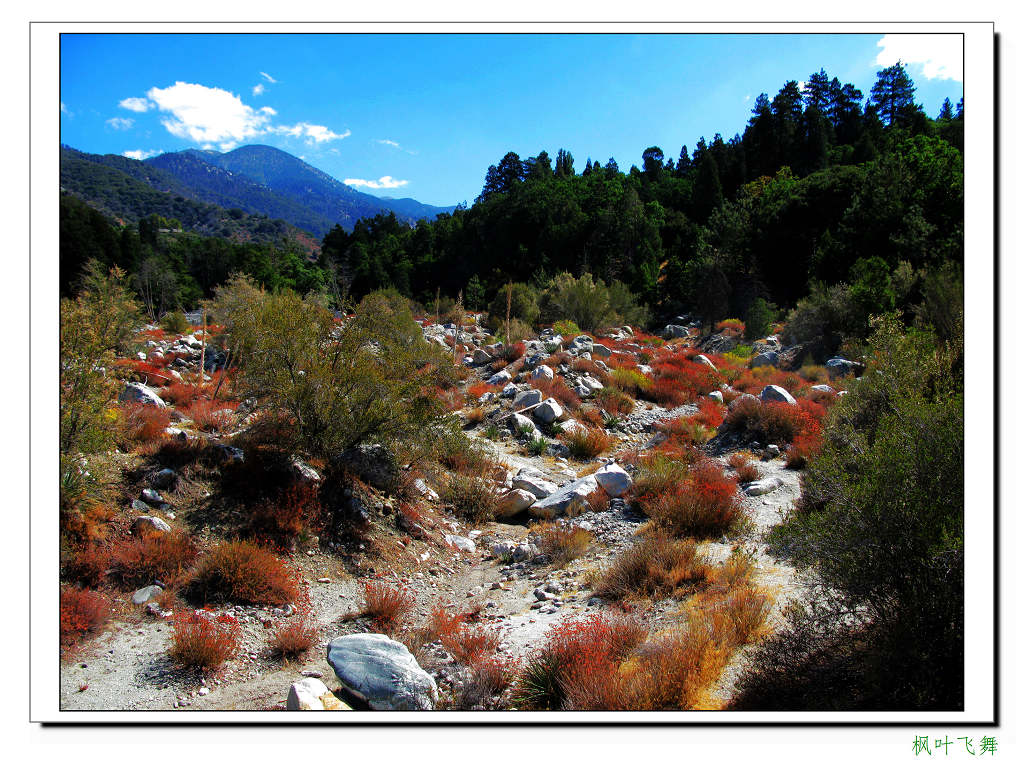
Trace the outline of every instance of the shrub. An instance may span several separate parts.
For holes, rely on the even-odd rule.
[[[723,423],[725,414],[725,408],[717,403],[710,399],[701,399],[698,403],[698,414],[692,417],[698,424],[708,429],[716,429]]]
[[[593,542],[593,535],[588,530],[574,525],[570,526],[551,522],[543,522],[533,528],[533,532],[537,535],[537,545],[541,552],[551,557],[553,562],[558,566],[563,566],[569,562],[583,555],[589,548]]]
[[[223,543],[200,559],[185,589],[186,596],[195,604],[207,604],[220,602],[281,605],[297,600],[298,592],[295,577],[278,558],[269,551],[249,542],[241,541],[232,541]]]
[[[72,551],[64,564],[63,571],[64,577],[70,580],[77,581],[85,586],[94,588],[102,583],[111,564],[111,554],[108,547],[94,542],[90,542]]]
[[[235,418],[232,412],[233,403],[217,402],[206,400],[194,402],[183,411],[184,416],[192,420],[195,427],[203,431],[221,432],[227,430]]]
[[[643,596],[657,598],[688,595],[693,592],[708,579],[711,570],[708,562],[697,550],[696,543],[691,540],[672,540],[663,535],[647,535],[619,554],[600,578],[594,592],[598,596],[613,600],[620,600]]]
[[[182,334],[186,333],[191,329],[191,325],[181,310],[175,310],[164,314],[160,321],[161,328],[165,331],[174,334]]]
[[[659,453],[654,453],[641,457],[638,461],[638,471],[633,488],[634,497],[640,497],[661,494],[674,491],[679,487],[689,474],[689,469],[687,465]]]
[[[744,399],[732,408],[727,414],[724,422],[732,429],[744,432],[752,438],[764,443],[790,444],[798,434],[812,427],[813,421],[800,407],[779,402],[771,402],[763,403],[756,400]]]
[[[241,639],[241,631],[237,619],[225,616],[214,619],[198,611],[180,616],[175,620],[169,652],[170,657],[183,666],[200,669],[213,669],[221,665],[237,652]]]
[[[603,513],[609,509],[611,498],[605,490],[599,487],[599,488],[586,496],[587,503],[591,510],[597,513]]]
[[[501,350],[501,358],[505,360],[507,363],[511,363],[519,359],[524,356],[526,348],[524,343],[520,342],[513,343],[506,343]]]
[[[197,398],[200,392],[200,388],[194,385],[176,382],[169,385],[160,391],[161,398],[170,403],[180,407],[186,407],[192,404]]]
[[[666,407],[677,407],[687,403],[690,399],[688,392],[682,390],[676,381],[663,378],[656,378],[641,391],[644,397]]]
[[[594,396],[595,400],[605,411],[614,416],[623,416],[631,414],[635,407],[635,402],[624,392],[618,388],[613,386],[608,386],[596,391]]]
[[[441,499],[444,503],[453,507],[456,514],[474,523],[492,521],[498,504],[498,494],[491,482],[480,477],[450,474],[441,485],[438,492]]]
[[[148,585],[158,579],[166,583],[174,583],[184,575],[198,557],[198,546],[192,537],[185,530],[177,530],[159,535],[126,538],[114,544],[109,554],[109,565],[118,581],[126,586],[137,587]]]
[[[60,600],[60,635],[62,643],[71,644],[104,625],[109,615],[109,601],[101,594],[90,590],[71,587],[61,589]]]
[[[445,467],[460,474],[477,477],[486,477],[504,480],[504,469],[496,459],[493,451],[487,446],[469,437],[459,428],[435,429],[430,436],[434,439],[429,452]]]
[[[578,459],[591,459],[609,449],[614,442],[613,437],[600,429],[592,429],[578,428],[563,434],[563,441],[572,456]]]
[[[570,388],[566,384],[560,376],[556,376],[552,381],[533,381],[534,387],[542,392],[545,398],[551,397],[555,399],[568,410],[575,410],[580,407],[581,401],[578,395]]]
[[[563,319],[556,321],[553,325],[553,329],[555,333],[564,337],[572,337],[581,334],[582,331],[578,325],[571,320]]]
[[[316,486],[305,483],[295,483],[288,487],[276,500],[266,500],[253,506],[246,525],[247,533],[257,541],[282,546],[287,546],[308,527],[318,522],[323,512]]]
[[[285,658],[296,657],[307,651],[316,643],[318,636],[318,629],[316,623],[307,612],[300,612],[299,614],[288,619],[280,625],[270,639],[270,648],[274,654]]]
[[[744,339],[753,340],[765,337],[768,332],[772,318],[771,311],[767,302],[764,298],[758,297],[753,300],[747,310],[746,322],[744,324]]]
[[[637,622],[625,616],[599,613],[585,618],[563,620],[548,630],[543,647],[525,663],[516,683],[513,693],[514,702],[522,708],[554,710],[573,707],[569,695],[573,681],[596,675],[606,676],[614,673],[623,659],[647,637],[647,630]]]
[[[486,417],[485,410],[481,407],[476,407],[467,411],[465,414],[469,425],[474,426],[484,421]]]
[[[262,406],[288,414],[293,420],[297,441],[307,455],[329,459],[361,443],[395,444],[427,439],[445,412],[437,393],[454,380],[450,355],[425,340],[406,303],[377,292],[364,297],[353,316],[337,324],[332,313],[312,299],[303,299],[291,292],[264,293],[245,278],[237,276],[217,290],[212,312],[225,323],[228,340],[239,361],[239,384],[242,395],[258,394]]]
[[[362,586],[364,597],[364,604],[363,615],[369,617],[376,628],[385,633],[390,634],[396,631],[415,604],[413,596],[404,589],[397,589],[380,582],[365,582]]]
[[[59,348],[60,364],[60,449],[63,454],[97,452],[111,448],[117,432],[116,412],[110,408],[116,392],[116,382],[106,371],[112,364],[116,354],[128,351],[134,331],[143,322],[138,305],[132,298],[126,273],[115,267],[106,274],[100,263],[94,260],[87,264],[82,290],[77,299],[61,299]]]
[[[853,676],[868,683],[859,695],[884,708],[954,709],[963,707],[963,592],[964,434],[962,338],[946,344],[929,333],[906,331],[894,317],[876,320],[866,374],[831,410],[820,451],[807,465],[799,507],[771,537],[774,544],[788,551],[797,565],[813,567],[826,602],[796,625],[794,642],[812,639],[836,627],[829,614],[858,615],[858,623],[842,632],[857,645],[845,651]],[[793,653],[804,653],[805,645],[794,644]]]
[[[655,524],[671,534],[679,536],[714,537],[726,533],[743,515],[743,509],[736,496],[736,482],[726,477],[720,467],[710,461],[702,461],[693,466],[688,476],[674,491],[660,494],[637,495],[637,503]]]
[[[727,332],[735,334],[743,334],[744,330],[744,324],[741,320],[732,318],[734,319],[725,319],[718,322],[715,326],[715,331],[719,333]]]
[[[527,445],[527,450],[530,455],[543,455],[547,449],[549,442],[544,436],[538,436],[537,437],[530,439]]]
[[[145,443],[161,440],[165,437],[164,430],[169,426],[171,417],[170,409],[139,403],[126,403],[117,407],[120,412],[120,424],[123,437],[126,443],[131,444]]]
[[[510,314],[511,318],[519,321],[518,327],[527,326],[526,335],[521,334],[515,327],[506,342],[529,337],[532,333],[532,326],[536,323],[540,313],[535,289],[525,283],[511,283],[500,287],[494,298],[488,306],[487,326],[498,334],[504,334],[506,316]],[[510,294],[512,303],[508,303]]]

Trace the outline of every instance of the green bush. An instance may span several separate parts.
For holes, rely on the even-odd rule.
[[[160,325],[165,331],[176,334],[183,334],[190,330],[191,326],[183,312],[176,310],[164,314],[160,321]]]
[[[116,268],[107,272],[94,260],[87,267],[82,291],[75,300],[63,299],[60,305],[60,446],[62,453],[97,452],[112,447],[116,435],[117,415],[112,406],[116,391],[116,380],[107,373],[116,356],[129,352],[135,329],[143,324],[142,316],[129,291],[127,274]]]
[[[361,300],[353,318],[337,324],[331,312],[315,301],[304,299],[289,290],[269,295],[244,278],[236,278],[217,290],[212,312],[227,326],[227,341],[241,369],[239,384],[244,396],[255,396],[264,404],[291,417],[300,448],[313,456],[331,459],[349,447],[371,442],[393,445],[424,439],[445,412],[437,392],[452,380],[450,355],[425,341],[405,299],[374,292]]]
[[[556,334],[564,336],[570,336],[579,335],[582,331],[576,323],[570,320],[563,319],[556,321],[553,325],[553,329]]]
[[[546,322],[569,321],[586,331],[593,331],[625,322],[641,326],[646,323],[648,316],[647,308],[637,304],[635,298],[624,284],[615,281],[609,287],[600,279],[595,280],[591,274],[585,273],[577,278],[564,271],[552,279],[540,299],[541,318]]]
[[[501,287],[487,308],[488,316],[486,326],[497,333],[504,333],[506,317],[510,307],[510,317],[519,320],[531,327],[537,322],[540,312],[538,305],[536,289],[524,283],[513,283]],[[509,307],[509,291],[511,295],[511,306]],[[517,333],[509,333],[514,337]]]
[[[963,706],[963,573],[964,440],[963,377],[957,366],[963,342],[941,343],[932,333],[905,330],[896,318],[889,316],[874,321],[869,370],[832,409],[821,450],[808,464],[798,507],[772,536],[773,543],[799,565],[814,568],[823,599],[792,635],[811,649],[822,644],[813,638],[829,631],[825,615],[841,616],[856,647],[846,647],[864,698],[884,708],[958,708]],[[792,657],[807,657],[803,650]]]
[[[768,303],[764,298],[758,297],[753,300],[748,308],[745,323],[744,339],[749,340],[755,340],[767,336],[772,316]]]

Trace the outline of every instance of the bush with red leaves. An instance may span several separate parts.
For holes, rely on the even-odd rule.
[[[296,576],[273,553],[254,544],[244,541],[232,541],[223,543],[200,559],[185,589],[185,594],[193,604],[207,604],[218,603],[282,605],[296,600],[299,594]]]
[[[653,522],[670,534],[682,537],[716,537],[728,531],[743,514],[743,509],[736,496],[736,481],[726,476],[721,467],[710,461],[701,461],[690,468],[689,475],[675,487],[659,493],[649,493],[637,496],[637,503]]]
[[[91,590],[71,587],[65,587],[60,593],[60,634],[61,642],[68,645],[72,644],[87,634],[96,630],[104,624],[109,614],[109,601],[103,595]]]
[[[225,616],[214,619],[200,611],[180,616],[175,620],[169,652],[170,657],[185,667],[201,669],[212,669],[218,667],[235,654],[240,644],[241,632],[237,619]]]

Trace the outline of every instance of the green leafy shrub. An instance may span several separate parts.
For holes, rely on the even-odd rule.
[[[635,298],[624,284],[615,282],[608,286],[600,279],[595,280],[590,273],[584,273],[578,278],[564,271],[552,279],[540,299],[541,316],[546,322],[569,321],[579,328],[590,331],[625,322],[640,325],[646,324],[647,308],[637,304]]]
[[[571,320],[562,319],[557,321],[553,324],[553,329],[556,334],[566,337],[578,335],[582,333],[581,329],[576,323]]]
[[[184,314],[179,310],[175,310],[164,314],[160,321],[161,328],[170,333],[179,334],[183,334],[189,331],[191,326]]]
[[[537,322],[540,312],[538,304],[537,291],[528,284],[515,282],[501,287],[487,308],[487,327],[497,334],[504,334],[506,317],[520,321],[530,328]],[[519,340],[517,332],[511,332],[511,340]],[[509,297],[511,293],[511,304],[509,307]]]

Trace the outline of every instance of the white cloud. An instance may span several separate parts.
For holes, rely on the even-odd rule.
[[[146,95],[162,112],[169,112],[172,116],[161,120],[164,127],[173,135],[180,138],[187,138],[199,143],[218,142],[222,148],[230,143],[233,147],[238,142],[266,133],[272,111],[256,110],[243,103],[239,97],[225,90],[180,81],[167,88],[151,88]]]
[[[906,64],[916,64],[920,66],[923,76],[929,79],[949,79],[963,82],[963,59],[962,36],[958,34],[887,34],[876,43],[881,49],[875,61],[877,65],[885,67],[891,66],[900,61]]]
[[[63,113],[70,114],[70,112],[63,101],[61,101],[60,104],[60,111]]]
[[[156,150],[140,150],[129,150],[122,152],[123,156],[140,161],[157,155],[162,154],[162,150],[158,149]]]
[[[277,83],[277,80],[265,72],[260,71],[260,75],[263,77],[269,82],[272,83]]]
[[[404,186],[410,183],[406,180],[398,180],[388,176],[384,176],[377,180],[370,180],[351,178],[344,179],[344,183],[351,186],[362,187],[366,187],[372,189],[391,189]]]
[[[351,135],[351,131],[347,130],[342,134],[335,133],[325,126],[302,122],[291,126],[282,125],[271,128],[270,132],[281,135],[285,135],[293,137],[306,137],[307,143],[311,144],[343,139]]]
[[[148,99],[139,97],[129,97],[118,103],[120,107],[128,110],[141,113],[149,110],[153,105]]]
[[[130,118],[114,117],[106,120],[106,124],[116,130],[129,130],[134,124],[134,120]]]
[[[264,93],[265,89],[264,85],[261,82],[253,87],[252,92],[253,96],[258,96]]]
[[[390,146],[401,149],[400,143],[391,140],[385,139],[380,139],[376,142],[378,143]]]

